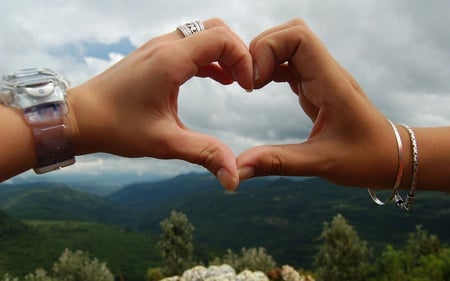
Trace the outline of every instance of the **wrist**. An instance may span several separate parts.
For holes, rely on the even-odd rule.
[[[2,137],[0,143],[3,148],[0,152],[2,160],[0,163],[0,182],[25,171],[37,165],[37,159],[35,150],[32,130],[25,120],[22,111],[19,109],[8,107],[0,105],[0,122],[2,129],[2,135],[7,137]]]
[[[90,144],[88,140],[94,137],[90,138],[84,137],[90,133],[86,133],[86,125],[85,118],[83,118],[83,103],[80,99],[82,94],[80,87],[76,87],[68,90],[67,101],[69,107],[68,120],[70,124],[70,135],[73,142],[73,147],[75,155],[81,155],[91,153],[95,151]],[[84,104],[84,110],[86,107]]]
[[[75,155],[83,155],[92,153],[108,151],[108,145],[111,145],[111,138],[105,138],[105,132],[110,133],[112,130],[108,128],[112,128],[118,123],[113,121],[113,114],[104,109],[109,107],[100,101],[99,101],[97,92],[91,89],[90,85],[88,83],[84,83],[76,87],[72,88],[68,92],[67,99],[70,109],[68,118],[69,117],[71,124],[71,134],[74,146]]]

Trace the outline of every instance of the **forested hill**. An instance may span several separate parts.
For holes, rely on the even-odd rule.
[[[211,193],[223,195],[225,192],[215,177],[210,174],[204,174],[192,173],[174,177],[170,179],[162,181],[149,183],[138,183],[127,186],[120,190],[111,194],[107,197],[113,201],[118,202],[131,208],[146,211],[164,206],[169,205],[176,201],[183,201],[193,197],[207,193]],[[242,183],[239,190],[253,186],[258,187],[265,186],[273,181],[267,178],[261,178]]]
[[[207,175],[189,174],[158,183],[130,186],[110,196],[111,200],[139,210],[142,215],[139,222],[139,228],[155,232],[159,231],[159,222],[169,216],[171,210],[175,209],[186,214],[196,229],[195,236],[198,245],[207,252],[215,249],[220,250],[228,248],[237,249],[241,247],[264,246],[281,261],[292,264],[308,264],[320,243],[317,239],[320,234],[325,221],[329,221],[338,213],[342,214],[355,228],[362,238],[379,251],[383,250],[386,244],[403,245],[408,233],[414,232],[416,225],[421,225],[431,233],[435,233],[444,241],[450,242],[450,198],[448,194],[419,191],[412,212],[406,212],[393,205],[389,206],[377,206],[370,198],[366,189],[341,187],[317,178],[301,180],[286,178],[266,178],[254,179],[243,183],[235,193],[224,192],[214,177]],[[379,196],[388,196],[383,193]]]
[[[397,246],[403,245],[408,234],[415,231],[415,226],[419,225],[445,242],[450,243],[450,195],[445,193],[418,191],[412,212],[406,212],[393,205],[387,206],[378,206],[373,203],[365,189],[340,187],[318,178],[301,179],[289,178],[259,178],[244,182],[237,191],[232,193],[224,191],[215,178],[208,174],[189,174],[158,182],[133,184],[105,197],[89,194],[65,185],[46,184],[24,185],[0,185],[0,208],[13,217],[28,220],[67,220],[90,221],[119,225],[138,230],[158,234],[160,230],[160,222],[169,216],[174,209],[185,213],[195,228],[194,234],[196,253],[202,259],[221,254],[229,248],[235,250],[245,247],[265,247],[279,262],[308,267],[321,242],[317,239],[321,232],[324,221],[329,221],[338,213],[343,215],[369,245],[380,253],[388,243]]]
[[[69,220],[98,222],[110,224],[125,224],[133,215],[131,210],[123,207],[114,202],[99,196],[80,191],[63,184],[45,183],[36,183],[32,184],[8,185],[0,185],[0,209],[18,219],[31,220]]]
[[[4,212],[0,210],[0,240],[13,235],[15,236],[28,230],[28,227],[23,223],[17,220],[13,219],[5,213]]]

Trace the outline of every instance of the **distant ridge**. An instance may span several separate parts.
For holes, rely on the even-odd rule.
[[[407,234],[414,231],[416,225],[422,225],[431,233],[437,234],[444,241],[450,242],[450,196],[437,192],[419,192],[413,211],[406,212],[393,205],[381,207],[374,204],[364,188],[351,188],[339,186],[319,178],[310,178],[302,180],[287,178],[257,178],[244,182],[235,193],[226,193],[213,176],[191,174],[156,183],[129,186],[109,197],[131,208],[136,208],[142,214],[138,227],[155,233],[159,231],[159,222],[169,216],[171,210],[176,209],[186,214],[196,229],[195,236],[199,244],[209,250],[214,248],[221,249],[257,246],[264,246],[280,260],[290,264],[309,264],[318,244],[317,239],[325,221],[331,221],[332,217],[339,213],[345,216],[355,228],[363,239],[369,241],[370,245],[381,250],[388,243],[394,245],[402,245]]]
[[[125,224],[133,215],[129,209],[123,207],[116,203],[102,197],[76,190],[66,185],[47,183],[36,183],[32,184],[25,184],[5,186],[5,185],[0,186],[0,208],[15,218],[29,220],[72,220],[98,222],[113,224]]]
[[[136,183],[104,197],[97,196],[76,190],[66,185],[38,184],[31,186],[0,186],[0,207],[13,217],[28,220],[70,220],[89,221],[120,225],[128,228],[155,234],[159,234],[161,221],[169,216],[174,209],[185,213],[195,228],[194,235],[197,255],[205,260],[214,253],[221,254],[228,248],[238,250],[242,247],[265,247],[279,262],[308,267],[320,243],[317,239],[320,234],[325,221],[330,221],[337,214],[342,214],[357,231],[361,238],[378,251],[382,251],[386,245],[402,246],[408,234],[415,230],[416,225],[421,225],[432,234],[437,234],[442,242],[450,243],[450,196],[446,193],[418,191],[412,211],[406,212],[393,205],[381,207],[374,204],[364,188],[341,187],[319,178],[300,179],[279,177],[257,178],[243,182],[235,193],[225,192],[213,175],[192,173],[157,182]]]
[[[224,190],[216,178],[212,175],[208,173],[190,173],[177,176],[173,178],[157,182],[139,183],[129,185],[120,190],[109,195],[106,197],[114,201],[119,202],[124,205],[140,211],[146,211],[163,206],[170,202],[181,200],[202,194],[211,192],[216,193],[223,193]],[[252,181],[251,185],[264,185],[272,181],[266,178],[264,179],[260,178]],[[248,182],[244,182],[240,188],[244,188],[249,185]]]

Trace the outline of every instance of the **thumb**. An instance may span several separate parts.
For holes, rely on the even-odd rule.
[[[274,175],[295,176],[314,176],[319,174],[318,170],[320,157],[313,143],[304,143],[300,144],[272,145],[265,145],[251,148],[241,154],[237,158],[237,164],[239,172],[240,181],[253,177]]]
[[[235,156],[229,147],[225,144],[213,137],[184,129],[178,137],[178,141],[171,146],[169,149],[173,151],[175,157],[189,162],[203,166],[216,176],[223,187],[228,190],[234,190],[237,186],[239,182],[239,178]]]

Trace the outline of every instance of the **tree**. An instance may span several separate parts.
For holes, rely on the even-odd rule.
[[[186,215],[180,212],[172,211],[171,216],[167,219],[163,220],[160,224],[162,232],[160,240],[158,243],[161,253],[163,261],[161,269],[164,275],[167,276],[181,275],[183,271],[187,269],[192,265],[193,248],[193,235],[194,227],[190,224]]]
[[[365,241],[361,241],[357,233],[352,226],[348,224],[345,218],[339,214],[333,218],[331,224],[325,221],[322,233],[319,238],[325,240],[315,257],[314,263],[316,267],[316,274],[317,280],[325,280],[329,281],[338,280],[367,280],[371,272],[371,267],[369,263],[370,251]]]
[[[406,281],[410,280],[419,281],[439,281],[450,280],[450,250],[446,246],[442,244],[436,235],[430,235],[421,226],[417,226],[415,232],[409,234],[405,248],[397,250],[389,245],[383,253],[378,263],[378,271],[381,275],[377,277],[376,281],[393,280]]]
[[[406,247],[406,251],[411,255],[413,259],[418,260],[422,256],[439,253],[442,248],[441,243],[439,239],[436,235],[429,235],[427,231],[423,229],[421,225],[416,226],[416,231],[408,235],[408,239]]]

